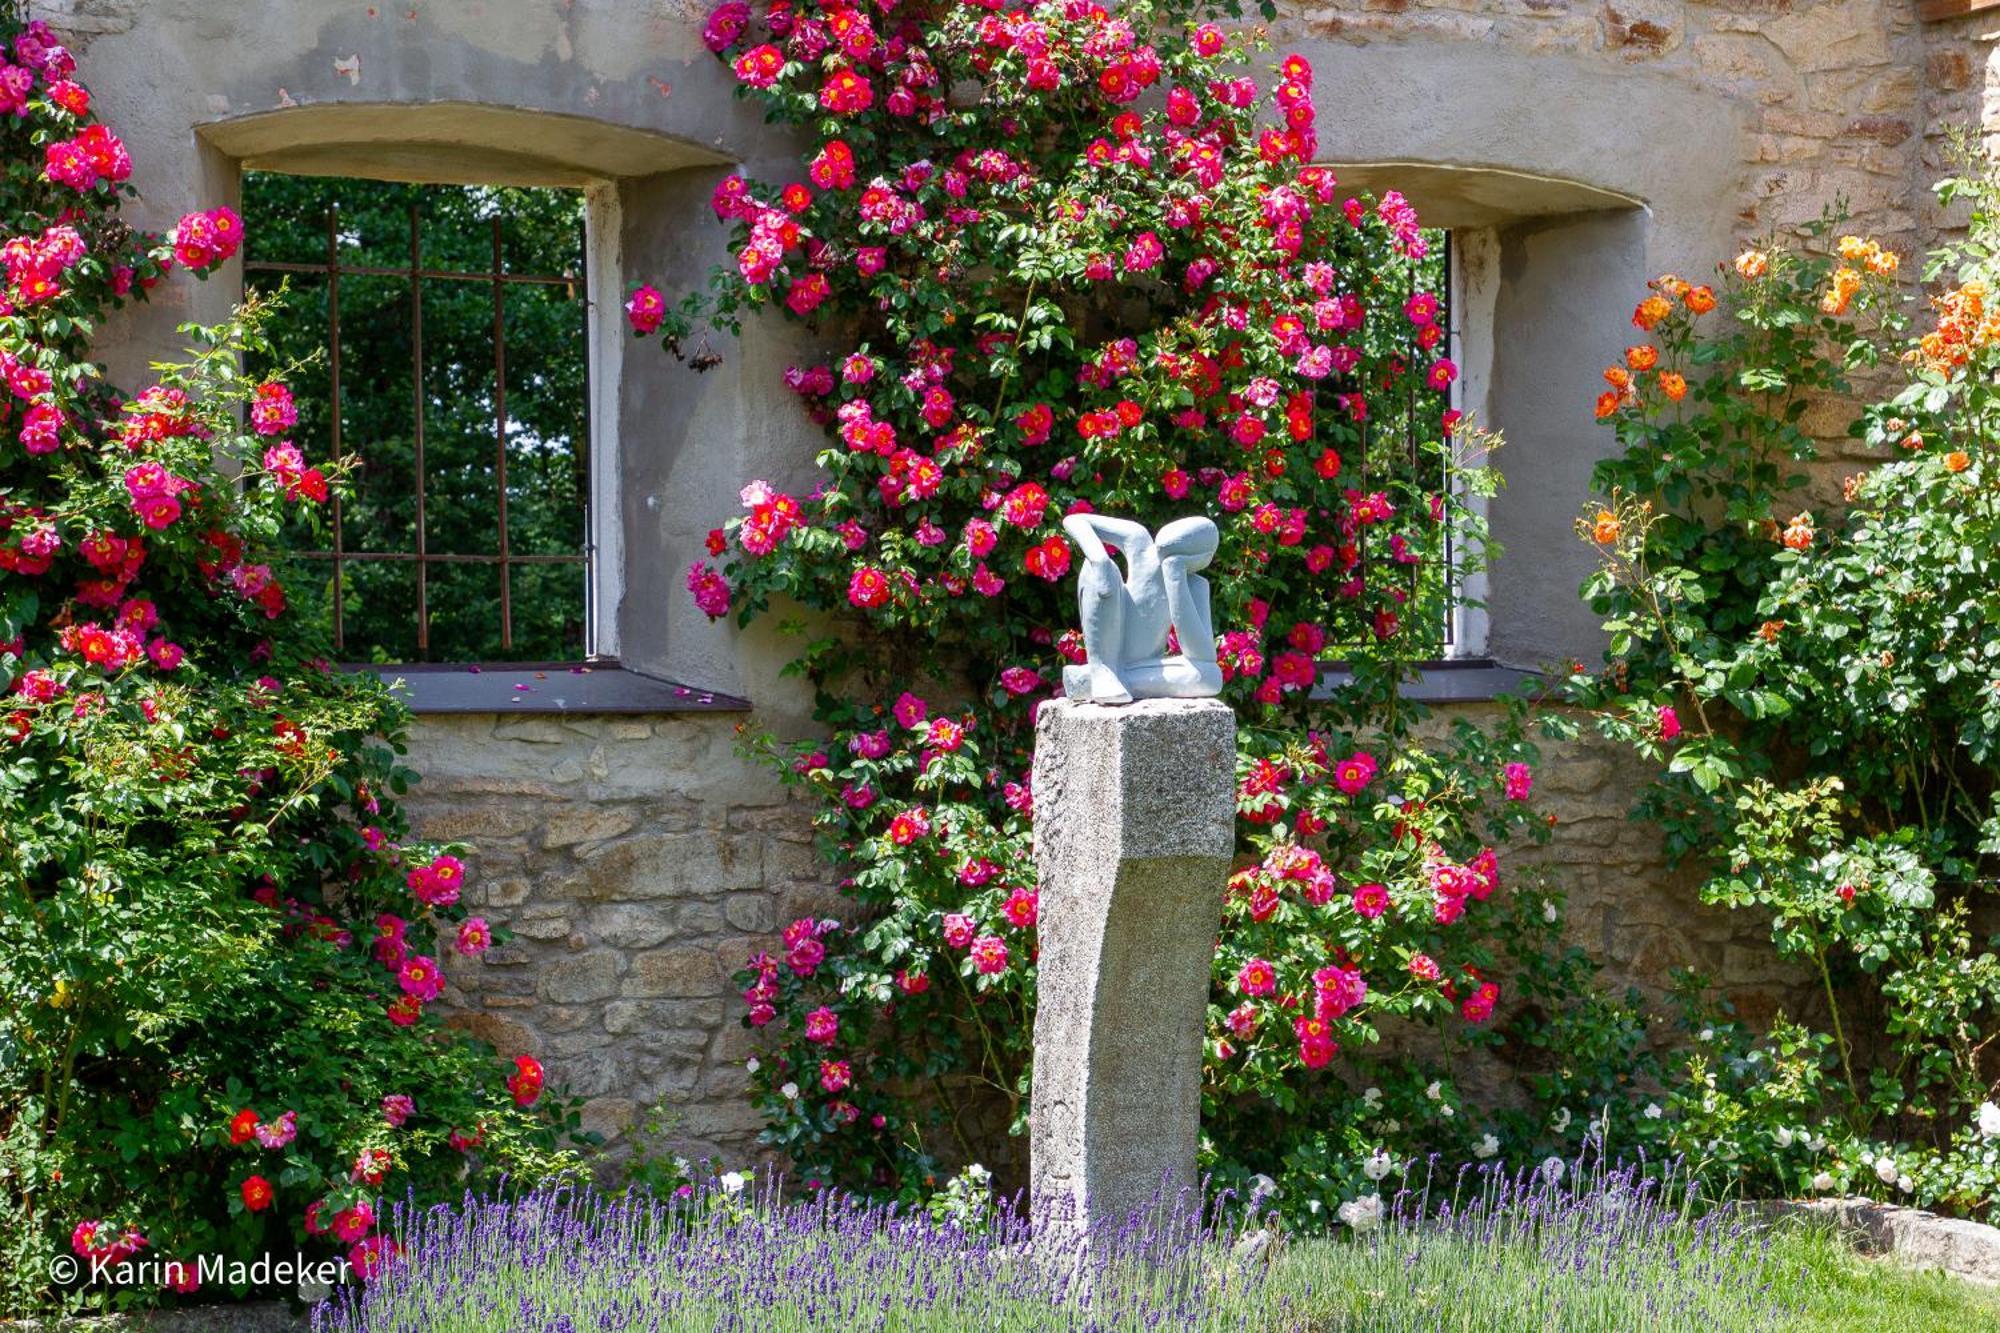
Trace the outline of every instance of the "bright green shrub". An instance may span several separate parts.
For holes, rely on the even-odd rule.
[[[1831,256],[1757,247],[1724,270],[1714,314],[1700,290],[1664,277],[1634,318],[1651,337],[1627,355],[1598,410],[1617,430],[1624,454],[1598,469],[1605,504],[1580,525],[1605,558],[1587,590],[1611,634],[1610,667],[1578,689],[1611,734],[1664,766],[1639,809],[1704,870],[1703,900],[1768,920],[1773,946],[1819,994],[1804,1010],[1757,1032],[1719,1012],[1693,1022],[1695,1042],[1670,1106],[1671,1141],[1758,1191],[1850,1190],[1963,1210],[1992,1209],[2000,1188],[1999,961],[1992,946],[2000,787],[2000,508],[1992,444],[2000,325],[1987,308],[2000,225],[2000,184],[1986,164],[1942,191],[1974,205],[1969,237],[1936,253],[1927,270],[1938,292],[1913,336],[1896,256],[1860,237],[1840,237]],[[1810,423],[1845,402],[1849,436],[1883,453],[1881,461],[1837,482]]]

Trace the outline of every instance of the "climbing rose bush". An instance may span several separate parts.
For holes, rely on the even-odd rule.
[[[1226,697],[1239,711],[1240,870],[1230,882],[1211,995],[1206,1115],[1210,1166],[1222,1179],[1268,1173],[1302,1222],[1378,1187],[1361,1169],[1381,1145],[1466,1153],[1487,1139],[1540,1143],[1547,1116],[1463,1103],[1442,1067],[1371,1051],[1386,1025],[1436,1028],[1449,1051],[1512,1036],[1524,1048],[1567,1042],[1588,971],[1550,957],[1555,899],[1510,893],[1501,843],[1547,830],[1533,803],[1535,755],[1514,715],[1416,740],[1423,713],[1396,698],[1412,663],[1439,654],[1452,568],[1477,568],[1481,542],[1465,498],[1491,486],[1480,437],[1457,418],[1436,243],[1405,199],[1348,192],[1316,157],[1314,71],[1302,57],[1265,55],[1260,34],[1169,3],[1106,8],[1071,0],[1012,8],[971,3],[876,11],[829,4],[720,5],[704,36],[748,96],[809,140],[802,180],[721,179],[712,198],[735,257],[709,290],[676,302],[642,285],[626,307],[633,330],[678,352],[700,318],[733,330],[766,307],[839,351],[785,373],[800,406],[828,435],[811,477],[750,480],[686,581],[701,610],[742,623],[802,604],[797,666],[818,688],[818,736],[762,749],[815,802],[824,855],[841,872],[846,911],[795,921],[736,978],[767,1048],[752,1065],[753,1098],[805,1183],[920,1191],[937,1161],[991,1153],[993,1120],[1021,1129],[1035,977],[1032,721],[1082,653],[1063,515],[1103,510],[1147,521],[1206,512],[1222,531],[1211,578]],[[1508,971],[1545,1003],[1510,1025]],[[1527,1088],[1529,1108],[1573,1090],[1567,1073]],[[1351,683],[1328,689],[1323,664],[1346,660]]]
[[[183,268],[202,278],[238,250],[243,222],[227,208],[189,214],[165,237],[137,233],[117,218],[131,164],[116,134],[93,119],[72,58],[40,23],[0,26],[0,138],[6,162],[0,267],[0,840],[0,1312],[204,1297],[202,1258],[248,1261],[266,1253],[345,1257],[363,1277],[395,1259],[376,1224],[383,1194],[438,1196],[471,1175],[553,1169],[572,1108],[543,1094],[543,1069],[528,1055],[508,1074],[485,1046],[441,1025],[442,958],[483,953],[496,934],[465,908],[463,850],[410,841],[397,798],[415,776],[399,763],[406,712],[372,676],[333,670],[318,632],[290,609],[298,578],[280,539],[344,485],[346,460],[311,461],[287,436],[297,414],[284,383],[247,381],[239,367],[276,311],[253,305],[217,329],[187,328],[195,349],[131,398],[120,398],[88,356],[103,320]],[[56,1259],[155,1262],[160,1281],[47,1287]]]
[[[2000,1079],[1990,1047],[2000,1028],[2000,961],[1993,949],[1994,856],[2000,849],[2000,697],[1993,422],[2000,325],[1992,312],[2000,187],[1991,162],[1979,160],[1940,192],[1972,206],[1968,237],[1930,257],[1928,310],[1895,282],[1900,257],[1870,239],[1824,232],[1810,253],[1759,244],[1722,267],[1713,289],[1662,276],[1635,309],[1636,340],[1608,370],[1597,414],[1616,430],[1623,452],[1598,470],[1601,499],[1579,525],[1603,559],[1587,589],[1611,636],[1607,668],[1575,683],[1605,731],[1661,767],[1638,807],[1700,871],[1702,900],[1768,922],[1772,947],[1814,999],[1770,1024],[1745,1024],[1708,1001],[1662,1117],[1670,1142],[1755,1191],[1850,1192],[1992,1216],[2000,1203]],[[1873,460],[1844,475],[1826,440],[1842,429]]]

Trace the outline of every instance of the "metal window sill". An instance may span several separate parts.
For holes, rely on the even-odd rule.
[[[393,687],[415,714],[620,715],[731,712],[749,711],[751,703],[739,697],[680,684],[622,666],[614,660],[602,659],[584,663],[434,664],[350,664],[344,669],[371,672]]]

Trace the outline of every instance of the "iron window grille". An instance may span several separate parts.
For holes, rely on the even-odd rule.
[[[331,630],[337,655],[347,648],[344,567],[354,563],[389,562],[414,564],[417,656],[427,659],[430,649],[430,571],[436,566],[459,564],[497,566],[499,591],[500,645],[504,654],[514,648],[512,570],[527,565],[582,566],[585,627],[591,623],[594,549],[588,503],[588,420],[575,448],[579,494],[584,501],[582,549],[573,553],[523,553],[511,549],[508,506],[508,431],[505,293],[514,284],[563,288],[579,308],[579,338],[587,340],[587,271],[581,258],[574,273],[527,273],[507,270],[502,217],[491,217],[491,264],[484,271],[428,267],[423,262],[420,207],[414,202],[408,207],[408,264],[392,267],[342,262],[339,205],[327,210],[323,261],[246,260],[245,271],[316,277],[325,283],[327,319],[329,454],[337,459],[345,454],[342,426],[342,344],[340,326],[340,282],[343,277],[403,279],[409,283],[414,469],[414,550],[349,549],[345,542],[343,506],[337,492],[331,502],[331,548],[299,552],[302,557],[331,563]],[[492,291],[494,473],[496,485],[497,552],[485,553],[432,550],[427,532],[425,443],[426,397],[423,309],[424,282],[485,283]],[[586,357],[584,404],[590,400]],[[356,450],[365,455],[365,441]]]

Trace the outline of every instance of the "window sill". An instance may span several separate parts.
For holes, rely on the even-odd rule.
[[[628,715],[749,711],[750,701],[653,677],[607,659],[581,663],[348,665],[349,670],[372,672],[393,688],[415,714]]]
[[[1417,678],[1403,683],[1398,692],[1401,698],[1423,703],[1464,703],[1487,702],[1516,695],[1536,692],[1545,683],[1541,673],[1502,665],[1489,658],[1429,662],[1419,665]],[[1323,670],[1315,696],[1327,697],[1353,679],[1343,663],[1333,663]]]

